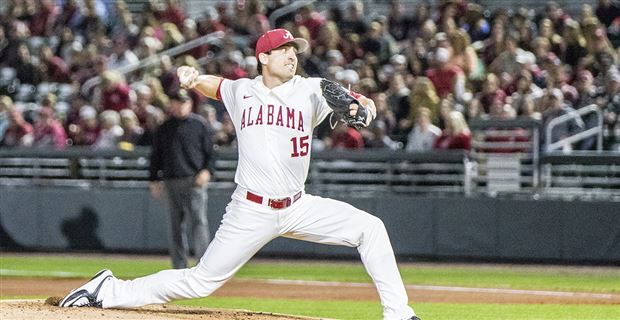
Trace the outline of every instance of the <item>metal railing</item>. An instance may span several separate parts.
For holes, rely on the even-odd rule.
[[[545,148],[546,152],[552,152],[558,150],[568,144],[574,143],[596,135],[597,139],[597,150],[602,152],[603,138],[603,115],[600,109],[596,104],[593,104],[570,112],[553,119],[547,124],[546,133]],[[597,126],[578,133],[574,135],[561,139],[555,142],[551,142],[553,129],[560,125],[567,123],[565,122],[573,121],[577,118],[591,113],[595,113],[597,117]]]
[[[547,198],[578,199],[611,199],[616,201],[620,201],[620,153],[616,153],[584,152],[586,153],[573,154],[569,156],[561,153],[554,153],[546,155],[541,159],[542,167],[542,182],[541,195]]]
[[[540,156],[540,121],[529,119],[517,119],[513,120],[470,120],[470,127],[472,131],[472,149],[470,155],[472,170],[472,189],[474,193],[487,194],[494,196],[503,193],[524,193],[528,194],[535,193],[539,186],[540,180],[539,160]]]
[[[217,31],[192,40],[177,46],[158,53],[156,55],[145,58],[136,63],[119,68],[115,70],[124,75],[150,66],[159,62],[162,56],[166,55],[172,57],[206,44],[218,43],[225,35],[225,33],[221,31]],[[85,96],[89,96],[89,92],[102,81],[99,75],[89,79],[81,86],[81,93]],[[205,63],[204,59],[201,63]]]
[[[309,192],[320,194],[340,194],[354,192],[359,195],[376,196],[387,193],[443,195],[522,197],[535,198],[539,197],[573,199],[610,199],[620,202],[620,153],[593,153],[570,155],[560,154],[546,155],[541,158],[540,168],[535,167],[531,158],[528,163],[525,158],[511,158],[511,154],[486,154],[484,159],[462,151],[448,152],[410,153],[379,150],[366,150],[356,152],[326,151],[313,153],[306,188]],[[0,149],[0,187],[23,186],[38,186],[92,188],[147,188],[150,148],[139,148],[132,152],[118,150],[96,151],[89,148],[73,147],[64,151],[34,149]],[[215,166],[216,170],[210,188],[226,189],[235,187],[234,179],[237,165],[237,154],[235,149],[220,150]],[[539,182],[532,186],[533,171],[542,171]],[[490,180],[487,174],[494,170],[496,175]],[[519,168],[515,176],[512,166]],[[495,156],[494,162],[487,161]],[[514,189],[515,182],[519,187]]]

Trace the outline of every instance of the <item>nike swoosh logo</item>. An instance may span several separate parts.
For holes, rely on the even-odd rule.
[[[247,95],[249,96],[243,95],[243,99],[246,99],[252,97],[252,95]]]

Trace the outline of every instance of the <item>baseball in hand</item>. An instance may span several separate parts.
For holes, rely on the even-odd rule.
[[[195,68],[188,66],[182,66],[177,69],[177,75],[179,79],[180,85],[182,88],[186,89],[190,89],[194,87],[196,83],[196,79],[198,78],[199,73]]]

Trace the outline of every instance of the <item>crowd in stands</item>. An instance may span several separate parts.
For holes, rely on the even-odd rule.
[[[594,104],[603,114],[606,150],[620,150],[620,72],[618,68],[620,52],[620,5],[614,0],[599,0],[595,6],[584,4],[578,13],[570,14],[553,1],[539,12],[523,8],[488,10],[469,0],[407,1],[393,0],[387,16],[369,14],[362,1],[328,2],[329,8],[321,11],[310,5],[276,19],[274,24],[310,41],[311,50],[299,55],[299,74],[329,78],[375,100],[378,116],[371,126],[360,131],[326,121],[316,130],[315,149],[337,149],[387,148],[392,150],[423,151],[438,149],[471,149],[472,135],[467,125],[474,119],[536,119],[544,124],[564,114],[574,114],[573,118],[553,132],[554,141],[599,125],[596,114],[578,115],[574,111]],[[206,7],[198,17],[190,18],[178,0],[151,0],[136,14],[132,14],[124,1],[64,0],[60,6],[55,0],[8,0],[8,6],[0,11],[0,146],[50,146],[61,149],[69,145],[88,146],[99,149],[150,145],[153,131],[168,117],[169,95],[179,87],[175,72],[177,65],[192,65],[207,73],[234,79],[257,76],[257,63],[253,51],[258,35],[272,28],[267,18],[290,1],[221,1],[214,7]],[[194,111],[204,117],[213,130],[215,143],[220,146],[235,145],[235,129],[222,104],[193,92]],[[157,54],[213,32],[220,32],[217,40],[194,48],[181,55],[171,56]],[[565,149],[591,150],[596,147],[595,138],[565,145]],[[132,72],[118,72],[149,57],[158,57],[156,63]],[[101,80],[94,86],[83,86],[96,75]]]

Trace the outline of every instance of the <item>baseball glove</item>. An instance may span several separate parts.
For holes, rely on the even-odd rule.
[[[336,115],[347,125],[355,128],[359,130],[366,125],[368,114],[366,107],[362,106],[360,102],[347,90],[340,85],[327,79],[322,79],[320,84],[323,96]],[[355,115],[351,115],[349,108],[351,104],[357,104],[358,108]]]

